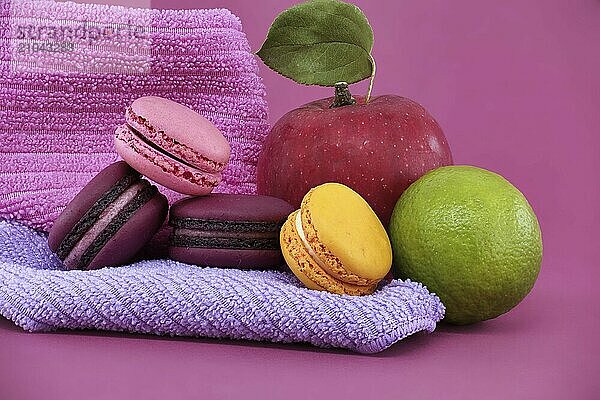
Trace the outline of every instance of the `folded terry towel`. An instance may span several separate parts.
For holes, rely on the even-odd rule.
[[[293,275],[275,271],[243,271],[231,269],[203,268],[166,260],[145,261],[123,267],[90,271],[62,271],[60,261],[48,249],[46,236],[15,222],[0,221],[0,313],[28,331],[51,331],[59,328],[112,330],[163,335],[245,339],[279,342],[306,342],[323,347],[338,347],[364,353],[379,352],[407,336],[423,330],[431,332],[444,315],[444,307],[438,298],[419,283],[395,280],[381,288],[372,295],[359,297],[326,293],[303,288]]]
[[[232,148],[230,164],[223,174],[223,181],[216,191],[234,193],[252,193],[256,192],[255,175],[257,157],[268,129],[264,84],[258,74],[258,67],[238,18],[226,9],[186,10],[159,10],[57,1],[0,0],[0,218],[17,219],[32,227],[48,230],[68,201],[98,172],[117,158],[113,145],[114,129],[123,122],[125,109],[134,99],[146,95],[156,95],[169,98],[191,107],[215,123],[229,140]],[[180,196],[163,188],[165,194],[172,200]]]

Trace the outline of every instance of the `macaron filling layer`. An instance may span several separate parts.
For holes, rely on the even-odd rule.
[[[231,231],[202,231],[186,229],[174,229],[175,234],[182,236],[194,237],[211,238],[222,238],[227,239],[236,238],[240,237],[239,232]],[[248,232],[245,236],[251,239],[269,239],[277,237],[276,233],[272,232]]]
[[[281,223],[275,222],[239,221],[206,220],[204,219],[186,218],[171,218],[169,224],[174,227],[206,231],[223,231],[246,232],[271,232],[275,236],[281,227]]]
[[[157,192],[157,187],[150,185],[146,180],[140,180],[126,189],[121,195],[107,206],[97,218],[96,220],[75,245],[64,260],[64,264],[67,269],[86,269],[88,265],[92,262],[94,258],[116,232],[132,217],[134,213],[151,199],[152,199]]]
[[[307,241],[305,233],[302,225],[301,214],[300,212],[296,212],[295,223],[296,230],[301,241],[309,254],[314,261],[322,268],[326,271],[328,269],[325,263],[319,257],[315,252],[308,241]]]
[[[150,145],[148,141],[137,135],[130,129],[128,125],[123,125],[117,129],[116,134],[117,139],[124,143],[130,149],[161,169],[166,173],[175,175],[195,184],[205,187],[216,187],[220,182],[220,173],[211,173],[205,172],[182,162],[161,150],[157,151],[154,146]]]
[[[165,132],[157,130],[148,120],[141,116],[136,114],[130,106],[126,111],[126,119],[128,127],[135,132],[135,134],[148,143],[155,144],[157,150],[162,152],[171,157],[176,159],[185,164],[205,172],[212,173],[216,173],[222,171],[227,164],[224,162],[217,162],[201,154],[192,148],[169,136]]]
[[[170,245],[177,247],[191,247],[212,249],[216,248],[227,249],[238,249],[279,250],[279,243],[278,239],[279,225],[268,222],[263,223],[251,221],[234,221],[206,220],[187,218],[170,220],[169,224],[175,228],[170,238]]]
[[[197,232],[193,234],[182,232],[174,232],[170,240],[170,245],[177,247],[190,247],[212,249],[216,248],[221,249],[232,249],[236,250],[249,249],[274,250],[278,250],[278,238],[273,235],[269,237],[242,237],[236,236],[222,232]]]

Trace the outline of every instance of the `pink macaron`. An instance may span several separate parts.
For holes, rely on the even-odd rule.
[[[125,118],[126,123],[116,129],[115,144],[117,153],[132,167],[142,174],[160,184],[180,193],[197,196],[209,194],[221,181],[221,171],[225,168],[230,156],[230,145],[221,132],[208,120],[188,107],[164,98],[152,96],[136,99],[126,111]]]

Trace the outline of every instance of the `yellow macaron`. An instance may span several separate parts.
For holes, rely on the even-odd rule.
[[[366,201],[357,193],[348,187],[337,183],[326,183],[310,190],[303,199],[300,209],[290,215],[281,230],[280,241],[284,258],[292,271],[309,289],[324,290],[339,294],[362,295],[371,293],[376,289],[378,282],[385,277],[391,268],[392,252],[388,236],[381,222]]]

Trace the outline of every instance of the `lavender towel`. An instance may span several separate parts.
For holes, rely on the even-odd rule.
[[[407,336],[423,330],[431,332],[443,317],[445,309],[439,299],[419,283],[395,280],[369,296],[357,297],[314,291],[302,287],[293,275],[280,272],[245,271],[211,268],[202,268],[166,260],[145,261],[123,267],[90,271],[62,271],[60,261],[48,250],[46,236],[15,222],[0,221],[0,313],[28,331],[51,331],[59,328],[112,330],[163,335],[245,339],[279,342],[308,342],[320,347],[340,347],[363,353],[373,353],[381,351]]]
[[[134,99],[144,95],[158,95],[186,104],[214,122],[231,142],[232,154],[228,168],[223,172],[223,181],[216,191],[234,193],[254,193],[256,161],[268,128],[264,86],[258,74],[258,66],[238,18],[226,9],[186,10],[158,10],[43,0],[0,0],[0,218],[17,219],[31,227],[48,230],[63,208],[94,175],[117,158],[113,145],[113,135],[116,127],[122,123],[126,106]],[[179,196],[168,190],[162,190],[172,201]]]

